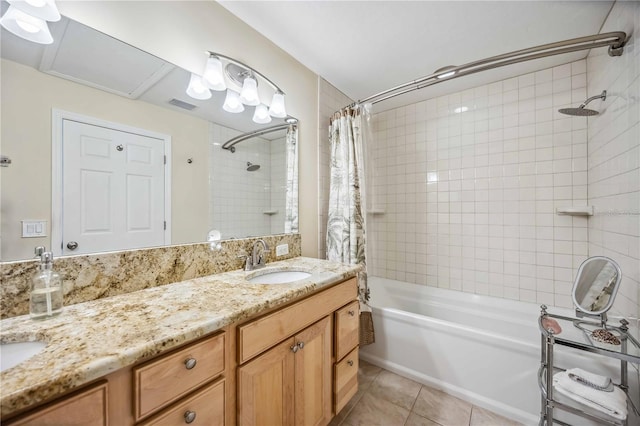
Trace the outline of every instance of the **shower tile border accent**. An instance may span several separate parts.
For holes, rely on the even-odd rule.
[[[301,234],[282,234],[267,236],[221,241],[222,250],[211,251],[208,243],[202,243],[94,254],[54,258],[54,269],[63,276],[64,305],[71,305],[186,280],[229,271],[242,268],[243,260],[237,257],[244,253],[249,255],[256,240],[263,239],[271,248],[267,256],[267,262],[275,261],[275,246],[281,244],[289,244],[289,254],[277,258],[283,260],[301,256]],[[0,319],[28,314],[29,310],[30,280],[40,264],[38,260],[4,262],[0,263]]]

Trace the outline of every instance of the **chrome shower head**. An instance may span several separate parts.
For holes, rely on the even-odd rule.
[[[596,99],[606,100],[606,90],[599,95],[589,98],[577,108],[567,108],[559,109],[558,111],[563,114],[574,116],[592,116],[597,115],[600,113],[594,110],[585,108],[588,103]]]
[[[256,171],[259,169],[260,169],[260,165],[254,164],[250,163],[252,162],[247,162],[247,171],[251,172]]]
[[[597,115],[600,113],[597,111],[585,108],[581,106],[582,107],[572,108],[567,108],[559,109],[558,111],[563,114],[574,116],[592,116]]]

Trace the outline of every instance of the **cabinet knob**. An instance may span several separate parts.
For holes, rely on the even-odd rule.
[[[188,359],[184,361],[184,362],[186,369],[190,370],[194,368],[196,366],[197,362],[198,361],[194,358],[188,358]]]
[[[298,345],[295,344],[290,347],[292,351],[292,352],[296,353],[299,349]]]
[[[348,312],[349,316],[353,316],[355,315],[355,311],[353,310],[349,310]]]
[[[347,363],[349,366],[353,366],[354,364],[353,360],[348,360]]]
[[[298,345],[299,349],[303,349],[304,347],[304,342],[300,341],[302,342],[298,342],[297,347]]]
[[[184,418],[186,423],[189,424],[193,422],[196,418],[196,412],[194,411],[186,411],[184,414]]]

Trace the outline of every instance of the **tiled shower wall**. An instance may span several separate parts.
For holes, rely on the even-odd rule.
[[[555,208],[587,205],[587,119],[560,115],[557,108],[579,105],[587,96],[586,60],[571,63],[376,114],[374,118],[372,210],[369,215],[368,234],[373,250],[368,269],[373,275],[455,290],[571,308],[570,292],[576,269],[588,254],[588,218],[556,215]]]
[[[318,177],[319,209],[318,234],[319,232],[318,245],[318,258],[326,259],[326,234],[327,216],[329,196],[330,170],[329,121],[331,116],[340,109],[352,103],[353,101],[325,80],[320,77],[318,79],[319,107],[318,167],[319,175]]]
[[[625,31],[633,37],[627,44],[621,57],[613,58],[608,56],[605,49],[593,50],[587,59],[587,84],[589,96],[593,96],[607,89],[607,100],[590,103],[602,114],[588,120],[588,173],[589,203],[594,206],[595,213],[588,223],[589,255],[604,255],[612,258],[620,264],[623,274],[622,284],[614,306],[623,316],[640,318],[640,97],[640,38],[638,25],[640,21],[640,2],[617,2],[609,16],[602,31]]]
[[[285,208],[284,196],[271,199],[273,179],[283,178],[286,167],[284,156],[284,147],[275,150],[277,155],[271,157],[272,145],[285,143],[282,138],[272,142],[262,138],[253,138],[237,144],[235,153],[222,149],[220,145],[242,132],[215,124],[210,124],[210,133],[210,228],[220,230],[223,239],[284,233],[283,213]],[[260,165],[260,169],[252,172],[247,171],[247,162]],[[272,177],[272,170],[276,162],[280,162],[276,176]],[[280,215],[272,213],[277,211]]]

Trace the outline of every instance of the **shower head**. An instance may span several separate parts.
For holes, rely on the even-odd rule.
[[[592,116],[597,115],[600,113],[597,111],[585,108],[581,106],[582,107],[572,108],[565,108],[557,110],[561,113],[572,116]]]
[[[247,162],[247,171],[251,172],[256,171],[259,169],[260,169],[260,165],[254,164],[250,163],[252,162]]]
[[[567,108],[559,109],[558,111],[563,114],[574,116],[592,116],[597,115],[600,113],[594,110],[585,108],[588,103],[596,99],[606,100],[606,90],[599,95],[589,98],[577,108]]]

